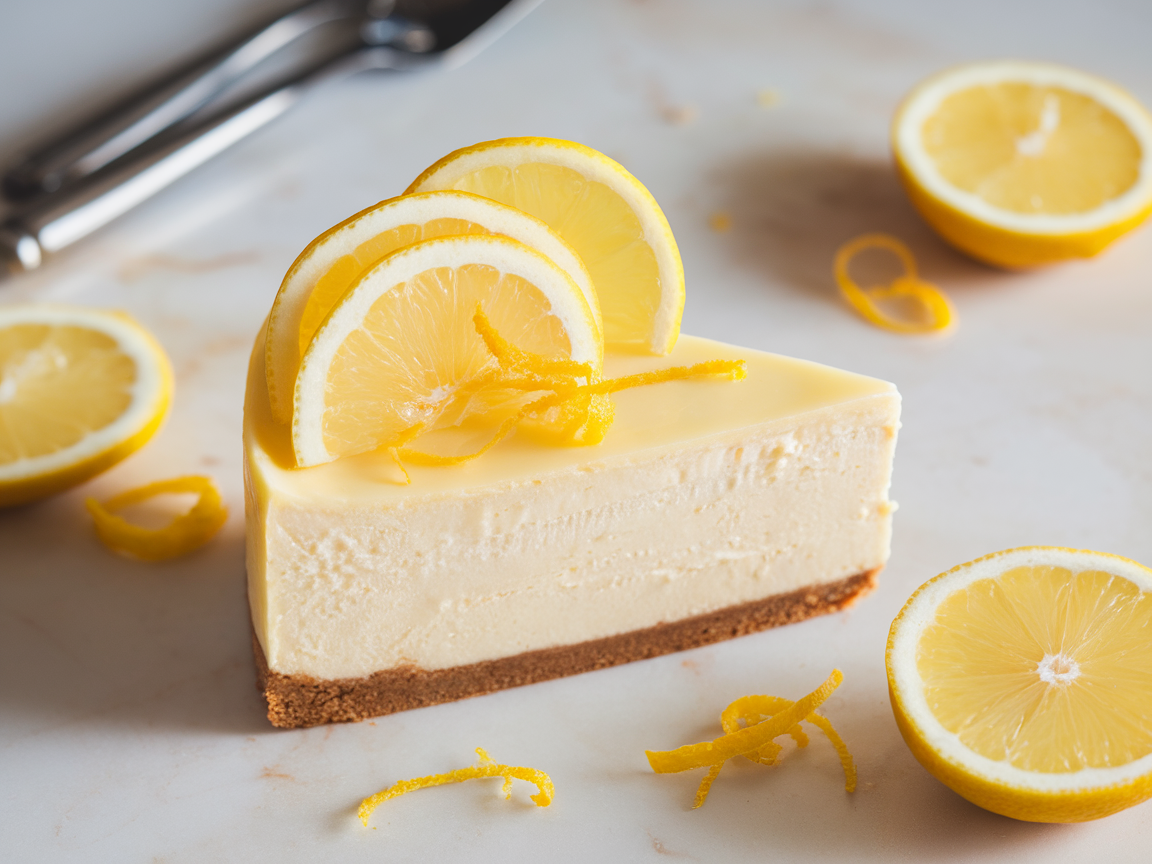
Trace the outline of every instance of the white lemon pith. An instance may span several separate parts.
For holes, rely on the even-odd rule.
[[[1108,815],[1152,797],[1152,570],[1115,555],[1049,547],[1007,550],[960,566],[928,582],[913,595],[892,625],[886,655],[891,702],[898,725],[913,754],[932,774],[962,796],[988,810],[1026,821],[1063,822],[1083,821]]]
[[[471,192],[516,207],[546,222],[577,251],[590,272],[599,298],[606,343],[639,347],[658,354],[668,354],[676,343],[684,306],[684,276],[679,253],[666,218],[649,191],[619,164],[591,148],[574,142],[544,138],[511,138],[485,142],[454,152],[427,169],[408,189],[409,193],[451,189]]]
[[[24,503],[67,489],[112,466],[143,445],[159,429],[172,395],[172,372],[166,356],[156,341],[127,315],[110,311],[60,305],[0,306],[0,506]]]
[[[893,122],[892,138],[897,170],[914,204],[937,231],[957,248],[987,262],[1006,267],[1027,267],[1096,254],[1152,214],[1152,117],[1135,99],[1113,84],[1089,74],[1058,65],[1017,61],[998,61],[964,66],[942,72],[919,85],[902,103]]]
[[[425,241],[396,251],[362,274],[320,326],[303,356],[295,383],[292,440],[298,466],[305,467],[389,445],[417,424],[432,428],[458,387],[495,363],[472,321],[478,304],[497,331],[520,349],[547,357],[587,363],[597,375],[603,363],[603,338],[591,309],[578,285],[550,259],[510,237],[465,235]]]
[[[600,310],[590,276],[576,252],[543,222],[513,208],[476,195],[459,192],[438,192],[390,199],[368,208],[320,235],[306,247],[287,272],[270,313],[266,343],[269,396],[275,417],[285,423],[291,421],[295,381],[302,354],[326,316],[366,268],[389,253],[414,243],[445,236],[476,234],[501,234],[528,245],[556,263],[582,290],[599,327]]]

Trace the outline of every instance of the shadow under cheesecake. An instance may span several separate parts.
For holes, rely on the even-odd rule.
[[[37,731],[77,724],[87,729],[103,726],[144,730],[187,729],[248,733],[270,730],[255,688],[245,593],[243,521],[235,513],[221,534],[202,550],[175,561],[151,564],[128,559],[103,550],[90,528],[78,492],[41,503],[0,512],[0,615],[5,620],[0,637],[0,677],[4,711],[20,729]]]

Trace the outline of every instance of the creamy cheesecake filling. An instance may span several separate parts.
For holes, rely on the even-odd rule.
[[[812,364],[684,336],[669,358],[612,355],[605,364],[609,376],[720,357],[748,360],[747,381],[697,380],[656,385],[616,395],[617,419],[604,443],[594,448],[556,448],[515,437],[472,464],[450,468],[412,468],[412,485],[399,485],[389,458],[373,453],[302,471],[287,467],[286,431],[270,421],[259,344],[253,356],[245,418],[249,591],[255,629],[271,670],[326,679],[359,677],[399,666],[442,669],[633,631],[813,585],[837,581],[882,566],[888,555],[892,506],[887,498],[900,398],[887,383]]]

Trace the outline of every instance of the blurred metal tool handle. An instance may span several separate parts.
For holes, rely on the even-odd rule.
[[[0,226],[0,259],[7,258],[10,269],[18,271],[37,269],[46,254],[56,252],[97,230],[248,135],[280,116],[300,99],[309,88],[323,80],[345,77],[367,69],[408,68],[414,61],[387,47],[369,49],[357,48],[334,61],[330,58],[306,73],[187,130],[175,130],[135,155],[37,200]]]
[[[314,0],[250,33],[205,60],[198,61],[161,83],[143,90],[100,117],[31,154],[4,174],[3,191],[13,201],[27,200],[51,192],[90,175],[201,108],[265,60],[295,40],[328,22],[365,15],[365,0]]]
[[[199,111],[182,117],[115,158],[76,177],[63,176],[57,189],[29,198],[0,228],[0,276],[38,268],[46,255],[62,249],[102,227],[286,111],[313,85],[330,78],[340,78],[371,69],[404,71],[432,67],[453,68],[477,53],[538,5],[541,0],[472,0],[453,4],[451,11],[424,24],[393,15],[393,0],[356,0],[355,8],[368,16],[360,19],[353,34],[358,37],[352,48],[342,47],[314,65],[234,107],[216,108],[226,98],[210,99]]]

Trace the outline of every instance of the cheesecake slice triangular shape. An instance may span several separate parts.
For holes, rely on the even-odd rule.
[[[601,445],[557,448],[518,433],[473,462],[451,467],[411,467],[408,486],[387,453],[369,453],[306,469],[293,468],[288,428],[274,421],[268,404],[261,337],[251,358],[244,421],[248,588],[260,681],[274,725],[292,727],[363,719],[682,650],[841,609],[869,589],[888,557],[893,504],[887,499],[901,404],[892,384],[817,364],[683,335],[668,357],[608,354],[605,377],[723,358],[747,361],[746,380],[690,379],[615,394],[616,419]]]

